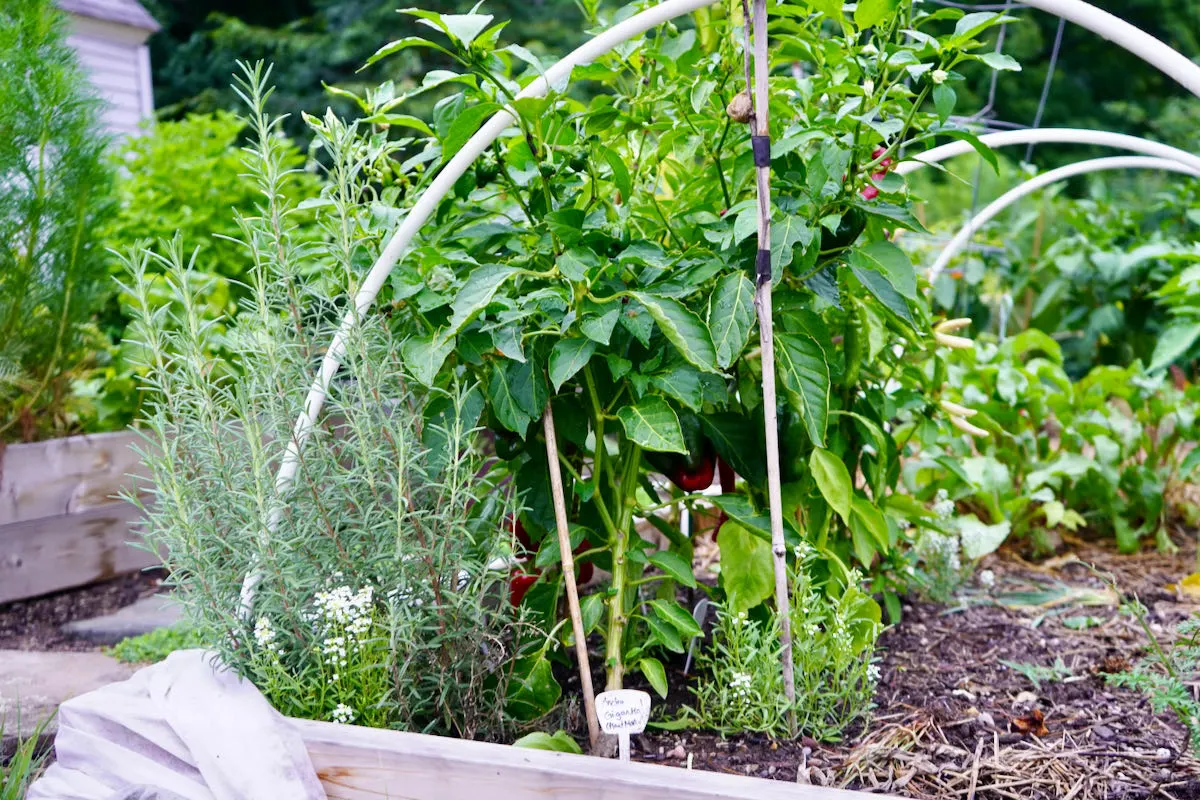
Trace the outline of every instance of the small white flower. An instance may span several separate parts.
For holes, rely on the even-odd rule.
[[[260,616],[255,625],[253,635],[258,646],[272,652],[277,652],[278,648],[276,641],[276,634],[268,618],[264,616]]]
[[[868,79],[863,81],[862,87],[865,95],[870,96],[873,92],[875,87],[872,79]]]
[[[356,717],[354,710],[344,703],[339,703],[333,711],[331,716],[333,721],[338,723],[347,724],[351,723]]]
[[[954,514],[956,507],[954,501],[950,499],[947,490],[943,488],[938,490],[936,497],[936,501],[933,506],[933,510],[936,516],[940,519],[947,519]]]
[[[876,46],[872,43],[868,43],[860,51],[862,55],[867,56],[871,56],[878,55],[879,52]]]
[[[874,684],[878,682],[881,676],[879,668],[874,664],[867,665],[866,673],[867,679],[869,683]]]
[[[948,79],[948,74],[945,70],[939,69],[935,69],[929,74],[934,84],[939,85],[943,84]]]
[[[993,571],[989,569],[982,570],[978,577],[980,585],[989,588],[993,587],[995,584],[995,575]]]

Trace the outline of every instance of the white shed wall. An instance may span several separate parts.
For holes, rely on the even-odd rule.
[[[82,66],[88,71],[95,86],[108,103],[104,116],[105,122],[114,133],[137,135],[141,120],[152,116],[153,102],[148,46],[144,43],[148,32],[124,25],[71,15],[68,42],[77,51]]]

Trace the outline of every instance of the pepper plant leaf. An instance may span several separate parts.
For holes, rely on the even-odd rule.
[[[617,412],[617,416],[630,440],[649,451],[687,453],[677,414],[662,396],[652,394],[644,397],[637,403],[621,407]]]
[[[717,365],[723,369],[728,368],[744,349],[755,319],[754,300],[754,285],[740,271],[723,276],[717,283],[709,300],[707,322],[715,348]]]
[[[559,390],[561,386],[587,364],[596,350],[597,343],[591,339],[583,338],[560,339],[550,352],[548,368],[549,377],[555,391]]]
[[[805,334],[777,332],[775,336],[777,366],[789,405],[799,414],[813,443],[819,446],[824,445],[829,407],[830,377],[828,365],[823,351],[815,339]]]
[[[716,372],[718,364],[716,352],[709,329],[701,319],[677,300],[635,291],[632,296],[644,306],[667,338],[689,363],[706,372]]]

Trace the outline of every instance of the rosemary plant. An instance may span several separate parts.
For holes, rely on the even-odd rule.
[[[136,304],[135,326],[147,376],[143,454],[153,480],[153,503],[147,503],[147,545],[161,550],[191,622],[224,663],[257,685],[287,715],[474,737],[506,736],[509,707],[530,695],[529,672],[546,671],[544,638],[518,619],[503,590],[512,535],[502,523],[510,497],[491,482],[473,441],[481,407],[478,389],[468,386],[415,394],[385,316],[363,319],[348,341],[342,374],[301,457],[298,478],[290,493],[277,493],[274,479],[320,355],[379,244],[360,137],[354,125],[313,125],[328,156],[327,185],[316,209],[321,241],[295,228],[305,215],[278,189],[287,178],[286,141],[278,134],[281,121],[265,112],[267,72],[256,66],[239,82],[255,137],[245,150],[245,169],[262,195],[257,214],[237,220],[248,260],[248,298],[234,321],[203,322],[188,278],[191,265],[178,238],[159,250],[127,254],[128,292]],[[204,344],[208,325],[225,324],[232,369],[215,369]],[[252,571],[261,577],[249,615],[239,609],[243,578]],[[163,273],[176,298],[163,306],[150,297],[152,273]],[[428,403],[439,403],[443,413],[427,421],[421,413]],[[281,524],[271,533],[267,521],[281,509]]]

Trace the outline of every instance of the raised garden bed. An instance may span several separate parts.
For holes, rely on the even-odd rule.
[[[0,451],[0,604],[123,576],[160,563],[154,554],[129,544],[137,536],[132,526],[142,516],[137,508],[116,495],[135,486],[134,475],[144,474],[138,457],[130,447],[139,437],[132,432],[72,437],[28,444],[10,445]]]

